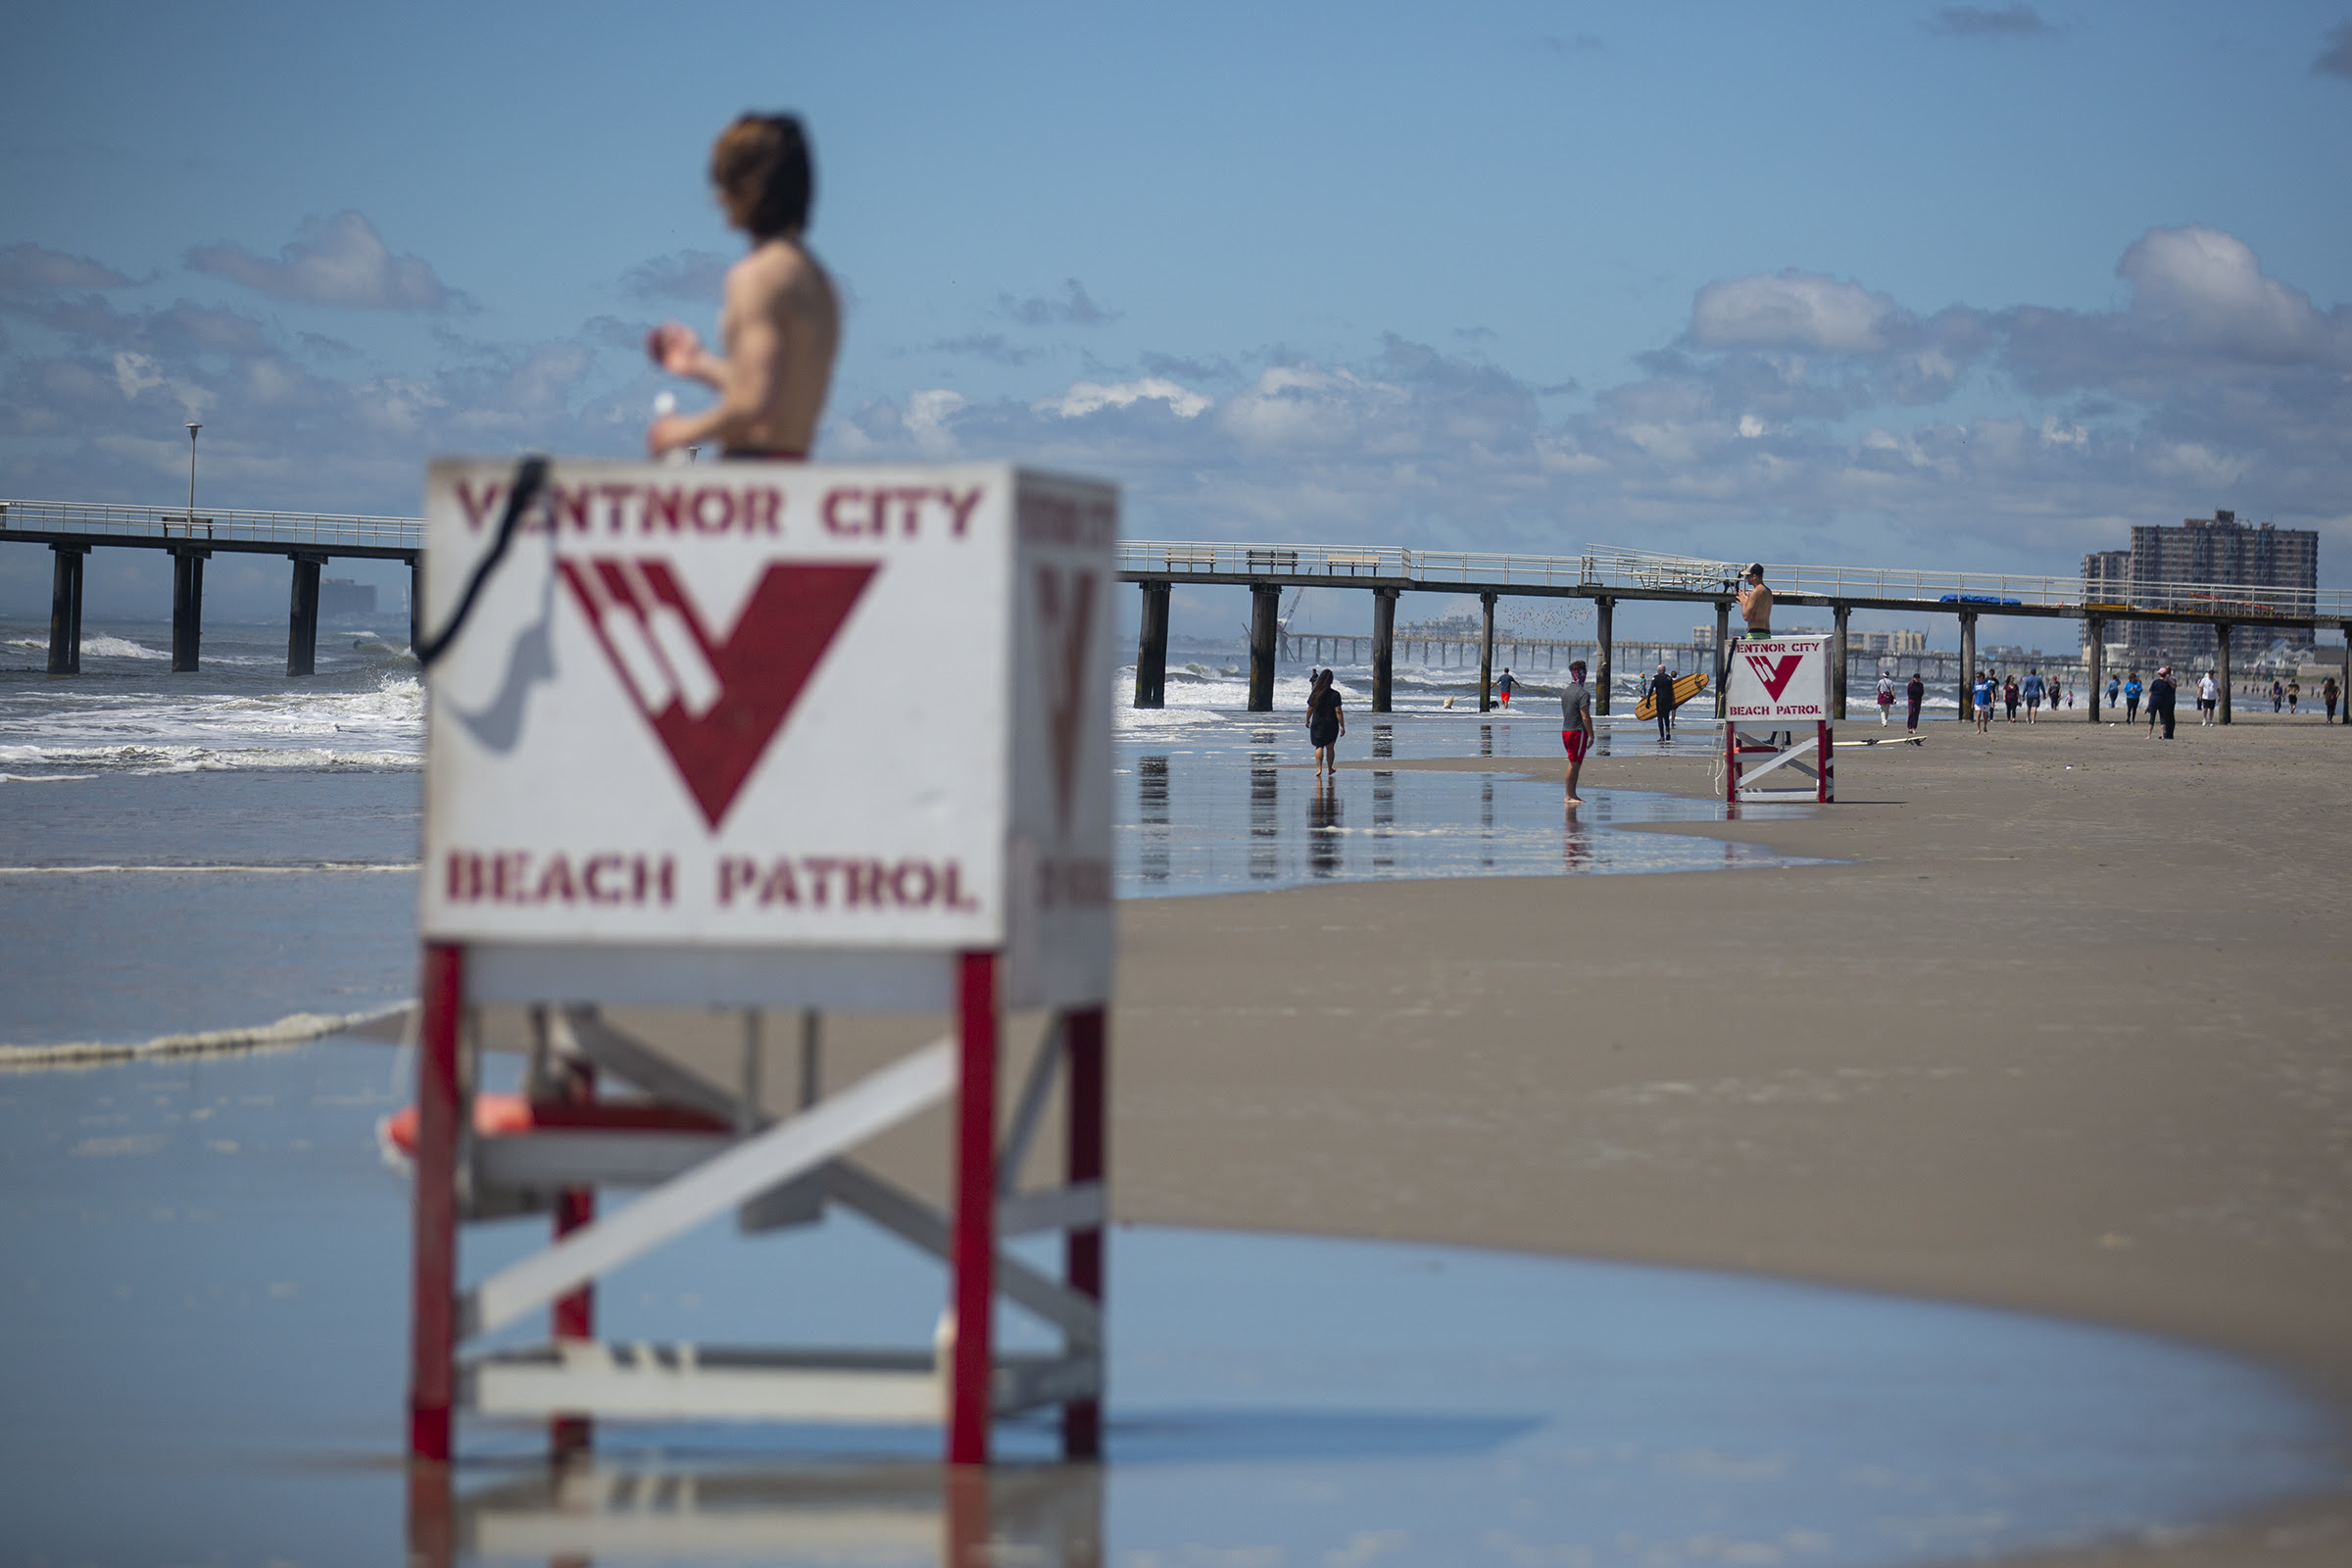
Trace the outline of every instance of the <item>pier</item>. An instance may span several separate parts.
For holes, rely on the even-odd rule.
[[[1372,711],[1392,710],[1396,600],[1406,591],[1479,596],[1483,612],[1478,649],[1480,711],[1493,708],[1496,604],[1503,598],[1582,599],[1592,603],[1597,628],[1592,673],[1597,712],[1611,710],[1614,607],[1625,602],[1679,602],[1712,607],[1716,629],[1708,653],[1716,717],[1722,717],[1740,564],[1593,545],[1580,556],[1543,556],[1370,547],[1127,541],[1118,548],[1119,579],[1139,585],[1145,599],[1134,706],[1163,707],[1169,596],[1177,583],[1244,586],[1251,590],[1250,709],[1270,711],[1274,667],[1284,650],[1278,604],[1285,588],[1357,588],[1372,595]],[[2212,585],[2120,582],[2070,577],[1767,564],[1765,578],[1777,607],[1827,609],[1833,621],[1833,709],[1842,716],[1849,707],[1850,614],[1856,609],[1956,616],[1959,634],[1958,716],[1972,720],[1977,623],[1984,615],[2072,620],[2087,624],[2085,718],[2101,718],[2104,633],[2110,621],[2138,619],[2211,625],[2218,630],[2222,722],[2230,721],[2230,631],[2240,625],[2344,630],[2347,641],[2345,679],[2352,689],[2352,594]]]
[[[164,550],[172,557],[172,670],[196,671],[200,662],[205,563],[215,554],[283,555],[290,561],[287,674],[294,677],[315,673],[321,565],[334,557],[404,560],[410,567],[411,643],[416,641],[416,569],[422,555],[422,524],[418,519],[338,514],[215,510],[203,514],[166,508],[10,500],[0,502],[0,541],[46,545],[55,555],[47,671],[53,675],[79,674],[83,560],[94,547]]]
[[[1243,586],[1250,589],[1249,710],[1271,711],[1277,663],[1347,649],[1373,668],[1372,710],[1390,711],[1397,646],[1443,664],[1479,664],[1480,710],[1491,710],[1498,647],[1514,668],[1558,668],[1563,650],[1590,648],[1596,710],[1609,713],[1614,661],[1623,653],[1648,665],[1679,652],[1705,659],[1720,718],[1740,566],[1735,564],[1596,545],[1574,557],[1421,550],[1397,547],[1125,540],[1117,547],[1117,577],[1142,589],[1134,707],[1164,707],[1170,594],[1177,583]],[[1827,610],[1832,622],[1834,709],[1848,711],[1850,613],[1857,609],[1954,616],[1960,653],[1952,681],[1962,720],[1972,719],[1978,620],[1984,615],[2075,621],[2087,625],[2083,717],[2101,719],[2105,630],[2112,621],[2144,620],[2210,625],[2220,633],[2216,663],[2223,722],[2230,722],[2233,688],[2229,633],[2240,624],[2343,631],[2352,646],[2352,593],[2034,575],[1768,564],[1765,577],[1779,608]],[[334,557],[402,560],[411,567],[411,643],[417,641],[416,572],[423,551],[422,521],[408,517],[188,509],[0,500],[0,541],[48,546],[55,556],[48,672],[78,674],[84,559],[93,548],[160,549],[173,556],[173,669],[196,670],[200,659],[204,563],[216,553],[276,554],[289,559],[288,675],[314,672],[321,565]],[[1281,593],[1301,587],[1358,589],[1370,596],[1370,627],[1364,635],[1286,632],[1281,619]],[[1616,640],[1614,608],[1637,602],[1678,602],[1713,610],[1712,644]],[[1587,640],[1496,635],[1496,607],[1505,598],[1590,601],[1596,634]],[[1424,636],[1396,626],[1396,604],[1405,592],[1478,596],[1480,636]]]

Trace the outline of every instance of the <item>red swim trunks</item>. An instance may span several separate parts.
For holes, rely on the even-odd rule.
[[[1586,757],[1589,744],[1589,736],[1581,729],[1562,730],[1562,737],[1565,750],[1571,762],[1581,762]]]

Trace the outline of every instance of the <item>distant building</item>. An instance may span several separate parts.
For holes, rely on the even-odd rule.
[[[322,578],[319,583],[318,614],[322,617],[373,615],[376,610],[376,587],[371,584],[363,584],[351,579]]]
[[[1848,632],[1851,651],[1869,654],[1893,654],[1922,653],[1926,651],[1926,633],[1915,630]]]
[[[2180,526],[2134,526],[2130,550],[2092,553],[2084,558],[2085,601],[2090,604],[2128,604],[2141,608],[2190,610],[2218,598],[2272,606],[2283,612],[2310,613],[2316,603],[2318,532],[2240,524],[2231,511],[2218,510],[2211,518],[2186,518]],[[2138,665],[2177,663],[2196,667],[2216,658],[2216,631],[2211,625],[2128,620],[2109,624],[2109,655]],[[2280,628],[2250,619],[2232,628],[2232,658],[2253,659],[2283,637],[2294,648],[2310,647],[2314,636],[2310,628]],[[2254,590],[2216,595],[2215,589]],[[2087,653],[2088,622],[2082,634]]]

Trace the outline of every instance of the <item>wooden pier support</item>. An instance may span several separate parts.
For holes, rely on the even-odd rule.
[[[1831,711],[1840,721],[1848,716],[1849,632],[1850,605],[1833,602],[1834,620]]]
[[[1730,666],[1729,629],[1732,605],[1731,600],[1717,600],[1716,614],[1713,682],[1715,698],[1715,716],[1719,721],[1728,716],[1728,674]]]
[[[1399,591],[1392,588],[1373,589],[1373,632],[1371,711],[1385,713],[1392,710],[1393,685],[1395,613]]]
[[[1145,581],[1141,583],[1142,603],[1133,707],[1137,709],[1164,709],[1164,689],[1169,627],[1171,585],[1168,581]]]
[[[2231,626],[2225,623],[2217,626],[2217,658],[2215,673],[2219,689],[2217,722],[2226,725],[2231,723]]]
[[[80,674],[81,621],[85,558],[90,546],[76,543],[53,543],[53,595],[47,673],[55,675]]]
[[[176,672],[195,672],[199,669],[203,590],[205,564],[212,551],[193,547],[174,547],[171,552],[173,564],[172,630],[172,671]]]
[[[1495,606],[1498,595],[1484,591],[1480,596],[1482,607],[1482,630],[1480,647],[1479,710],[1484,712],[1492,710],[1493,661]]]
[[[1975,717],[1973,689],[1977,676],[1976,637],[1977,615],[1970,612],[1961,612],[1959,617],[1961,669],[1958,696],[1958,719],[1963,722],[1973,722]]]
[[[1594,710],[1597,716],[1607,716],[1610,712],[1610,696],[1613,684],[1613,598],[1602,596],[1594,600],[1597,631],[1595,683],[1593,687]]]
[[[2084,663],[2087,671],[2087,720],[2094,724],[2100,722],[2104,676],[2104,636],[2105,620],[2092,615],[2085,620],[2087,644]]]
[[[306,676],[315,673],[318,614],[320,567],[327,559],[324,555],[305,552],[292,555],[287,671],[288,676]]]
[[[1248,710],[1255,712],[1272,711],[1279,624],[1280,586],[1273,584],[1253,585],[1251,589],[1251,617],[1250,627],[1250,680]]]

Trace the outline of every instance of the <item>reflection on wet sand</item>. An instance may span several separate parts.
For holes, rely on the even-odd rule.
[[[455,1485],[446,1467],[419,1466],[410,1480],[407,1523],[410,1563],[427,1568],[479,1560],[578,1564],[609,1559],[704,1562],[978,1564],[1014,1561],[1046,1568],[1093,1568],[1103,1560],[1103,1471],[1098,1466],[1001,1467],[990,1471],[903,1463],[805,1470],[706,1470],[595,1463],[547,1469],[470,1489]]]
[[[1169,759],[1164,756],[1147,756],[1138,760],[1139,821],[1144,829],[1139,871],[1147,882],[1165,883],[1169,873]]]
[[[1308,847],[1310,874],[1318,878],[1329,878],[1342,873],[1345,819],[1344,808],[1336,778],[1319,777],[1308,803]]]
[[[1250,875],[1252,881],[1274,880],[1279,874],[1279,858],[1274,841],[1279,837],[1278,808],[1278,754],[1260,749],[1250,755]],[[1259,747],[1271,746],[1275,738],[1271,730],[1252,731],[1251,742]]]

